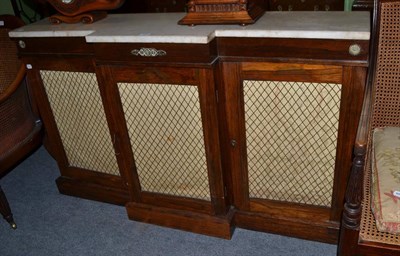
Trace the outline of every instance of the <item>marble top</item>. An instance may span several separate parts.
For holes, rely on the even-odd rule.
[[[185,13],[154,13],[132,14],[113,14],[104,19],[92,24],[67,24],[51,25],[47,19],[23,27],[9,32],[10,37],[85,37],[86,41],[92,43],[111,43],[115,42],[146,43],[193,43],[206,44],[216,37],[239,37],[262,38],[299,38],[368,40],[370,36],[369,12],[320,12],[267,12],[254,24],[245,26],[235,25],[201,25],[193,26],[177,25],[178,21],[185,16]]]

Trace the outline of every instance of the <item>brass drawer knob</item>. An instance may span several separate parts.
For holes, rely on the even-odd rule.
[[[23,40],[19,40],[18,43],[19,47],[23,49],[26,48],[26,45],[24,41]]]
[[[349,54],[353,56],[356,56],[360,54],[361,52],[361,46],[357,44],[353,44],[349,46]]]
[[[142,48],[138,49],[135,49],[131,51],[131,54],[137,56],[149,57],[164,56],[166,55],[166,51],[162,50],[158,50],[154,48]]]

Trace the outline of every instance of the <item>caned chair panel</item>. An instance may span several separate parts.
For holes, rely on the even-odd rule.
[[[374,102],[372,112],[372,119],[371,130],[377,127],[392,126],[400,127],[400,2],[382,2],[381,4],[379,37],[374,86]],[[400,246],[400,235],[396,235],[385,232],[381,232],[377,230],[371,208],[371,197],[370,193],[371,179],[371,166],[370,159],[366,159],[367,166],[364,178],[364,195],[359,237],[360,241],[364,241],[395,245]],[[368,144],[371,145],[371,136],[370,134]]]

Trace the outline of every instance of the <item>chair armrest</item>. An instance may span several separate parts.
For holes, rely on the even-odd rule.
[[[371,86],[367,86],[369,87],[367,88],[364,96],[364,100],[359,122],[354,148],[354,154],[357,155],[361,153],[360,151],[365,151],[368,143],[370,134],[371,126],[371,120],[372,106],[373,102],[372,97]]]
[[[361,204],[363,197],[363,179],[366,166],[367,155],[369,151],[369,140],[371,125],[371,113],[373,101],[372,98],[372,84],[368,81],[364,96],[363,105],[360,118],[355,142],[353,151],[354,155],[352,163],[352,167],[349,178],[345,196],[345,200],[342,224],[344,226],[348,229],[355,230],[359,229],[362,208]]]

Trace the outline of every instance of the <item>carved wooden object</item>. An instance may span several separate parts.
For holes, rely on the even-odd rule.
[[[182,25],[211,24],[239,24],[244,25],[253,23],[264,14],[263,1],[257,0],[190,0],[187,5],[188,9],[188,14],[182,19],[178,23]]]
[[[105,18],[107,14],[105,10],[115,9],[121,6],[125,0],[47,0],[59,13],[51,16],[49,19],[51,23],[55,24],[66,23],[76,23],[80,22],[85,23],[92,23],[98,20]]]

